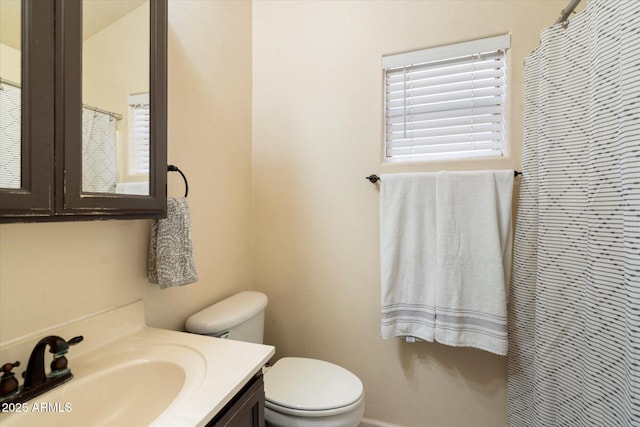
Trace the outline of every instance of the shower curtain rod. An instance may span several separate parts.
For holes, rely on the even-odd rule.
[[[82,107],[89,110],[99,113],[105,114],[110,116],[117,120],[122,120],[122,115],[118,113],[112,112],[89,105],[83,104]],[[16,88],[21,90],[21,86],[20,84],[0,77],[0,86],[5,84]]]
[[[582,0],[571,0],[569,4],[566,8],[562,10],[560,17],[556,20],[554,24],[563,23],[561,22],[566,22],[570,14],[573,13],[575,9],[581,1]]]
[[[101,113],[112,117],[117,120],[117,121],[122,120],[122,115],[118,113],[112,112],[95,107],[84,104],[83,103],[83,108],[93,111],[97,113]]]

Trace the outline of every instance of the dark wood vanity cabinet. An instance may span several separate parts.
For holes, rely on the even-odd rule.
[[[209,427],[265,427],[264,413],[265,393],[262,373],[259,373],[237,393],[234,397],[206,426]]]
[[[16,20],[21,20],[21,42],[16,51],[19,58],[18,83],[11,83],[19,92],[21,111],[18,144],[19,184],[0,186],[0,223],[121,218],[157,218],[166,216],[167,144],[167,0],[143,0],[130,3],[129,9],[110,25],[120,25],[129,13],[143,21],[144,37],[138,56],[142,65],[137,68],[146,80],[137,86],[146,88],[139,93],[129,87],[121,89],[128,92],[117,99],[117,105],[123,104],[122,110],[102,110],[99,100],[88,106],[85,94],[109,93],[109,78],[90,76],[91,70],[107,70],[114,76],[127,75],[126,67],[133,62],[113,60],[101,68],[92,63],[85,71],[83,57],[89,46],[82,18],[100,2],[77,0],[22,0]],[[88,108],[101,114],[116,111],[111,117],[120,117],[124,129],[132,135],[131,103],[142,91],[146,97],[145,106],[148,110],[148,175],[138,178],[129,166],[117,165],[126,179],[114,179],[113,190],[88,190],[83,187],[83,131],[83,116]],[[117,180],[120,185],[133,183],[137,178],[148,190],[143,193],[115,191]],[[110,140],[120,150],[123,130]],[[86,89],[88,82],[103,81],[106,87]],[[117,156],[133,163],[130,155],[123,150]],[[118,40],[117,44],[122,50],[132,43],[123,43]],[[3,80],[2,85],[6,85],[6,76],[0,76]],[[109,7],[125,2],[113,2]],[[116,35],[119,29],[109,29]],[[6,163],[8,155],[0,160]],[[129,27],[137,27],[133,21]],[[142,6],[146,9],[133,9]]]

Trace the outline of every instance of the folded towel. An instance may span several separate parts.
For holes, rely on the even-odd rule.
[[[154,221],[151,232],[148,269],[148,277],[150,282],[159,284],[162,289],[174,286],[180,286],[198,281],[197,273],[195,268],[191,232],[191,219],[189,207],[186,198],[168,198],[167,203],[167,217]]]
[[[437,187],[437,266],[436,317],[435,338],[438,342],[455,346],[470,346],[501,355],[507,355],[507,287],[509,282],[511,262],[511,207],[514,171],[482,171],[478,172],[439,172]]]
[[[430,341],[434,339],[436,292],[435,288],[436,280],[436,173],[423,173],[419,174],[382,174],[381,183],[380,208],[380,245],[382,300],[382,338],[388,338],[395,336],[411,336]]]
[[[120,182],[116,184],[115,189],[115,193],[120,194],[146,195],[149,195],[149,181],[143,182]]]

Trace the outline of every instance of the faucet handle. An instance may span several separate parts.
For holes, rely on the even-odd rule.
[[[67,343],[69,346],[78,344],[79,343],[83,341],[84,337],[82,336],[76,336],[67,341]]]
[[[13,368],[20,366],[20,362],[17,361],[13,363],[7,363],[1,366],[0,369],[4,374],[0,377],[0,397],[4,398],[0,400],[4,400],[18,393],[19,386],[18,381],[16,380],[13,372],[11,372]]]
[[[3,365],[0,367],[0,371],[4,372],[3,373],[3,374],[7,374],[11,373],[12,369],[20,366],[20,363],[21,362],[17,361],[13,363],[7,363]]]
[[[83,341],[83,336],[76,336],[65,342],[67,347],[58,352],[54,353],[54,358],[50,365],[51,371],[48,375],[49,378],[57,377],[63,375],[69,374],[68,363],[68,359],[64,356],[67,354],[69,346],[75,345]]]

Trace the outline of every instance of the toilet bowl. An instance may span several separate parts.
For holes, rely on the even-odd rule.
[[[328,362],[309,358],[286,357],[279,360],[265,372],[265,418],[268,425],[275,427],[335,427],[358,426],[364,412],[364,397],[362,383],[356,376],[344,368]]]
[[[265,417],[266,425],[272,427],[358,427],[364,413],[364,398],[363,385],[359,378],[349,371],[339,366],[322,360],[294,357],[286,357],[279,360],[272,366],[265,369],[264,379],[265,387]],[[186,323],[186,328],[189,332],[249,342],[263,343],[264,311],[268,301],[265,294],[246,290],[210,306],[191,316]]]

